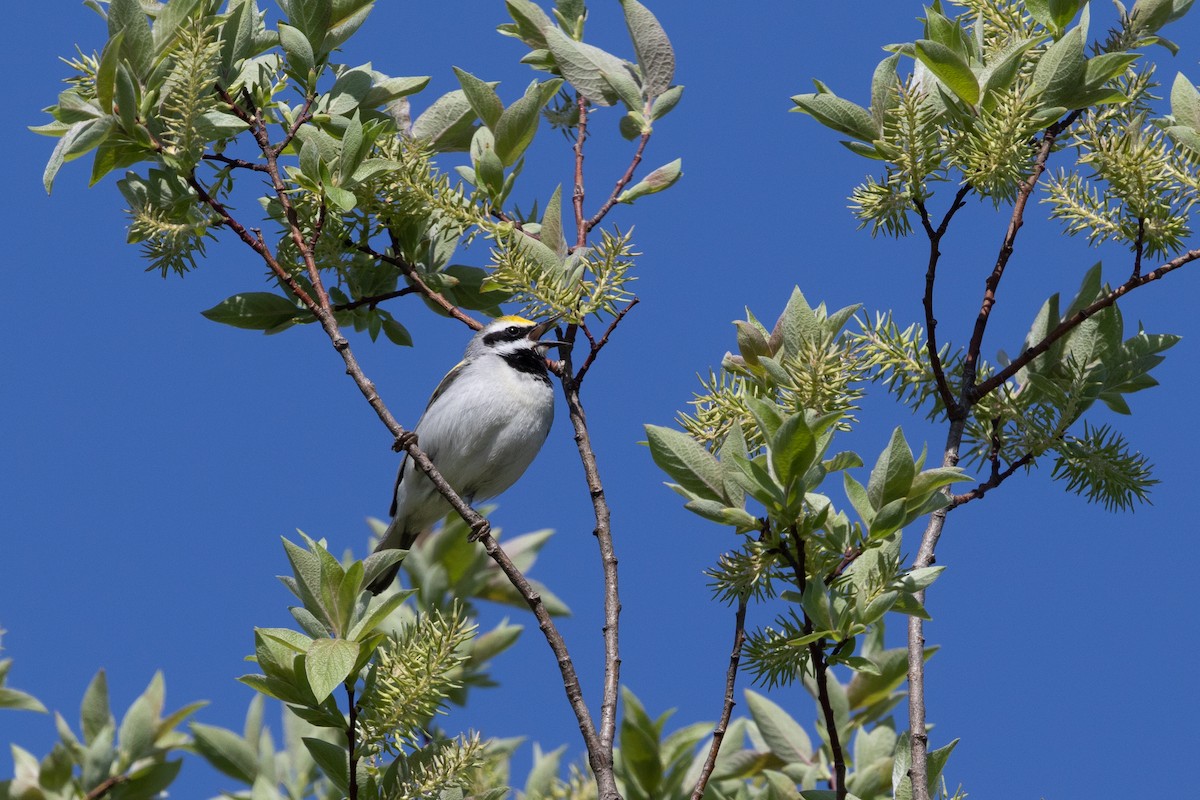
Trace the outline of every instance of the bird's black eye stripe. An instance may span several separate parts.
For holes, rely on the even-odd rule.
[[[513,325],[497,331],[486,334],[483,339],[484,344],[489,345],[494,345],[501,342],[517,341],[526,337],[530,328]]]

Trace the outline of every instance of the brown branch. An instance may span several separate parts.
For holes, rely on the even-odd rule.
[[[625,172],[618,180],[610,196],[591,219],[586,224],[586,230],[590,231],[598,225],[617,202],[617,198],[625,187],[632,179],[641,161],[648,142],[651,135],[651,131],[646,131],[641,134],[640,140],[630,164]]]
[[[914,203],[929,240],[929,254],[923,300],[926,328],[926,349],[939,396],[949,415],[965,414],[965,410],[954,399],[944,369],[939,351],[936,333],[937,323],[934,307],[934,291],[937,268],[941,254],[940,242],[948,229],[950,222],[957,211],[965,206],[965,197],[971,190],[970,185],[964,184],[959,189],[938,228],[934,229],[923,201],[915,199]]]
[[[620,682],[619,621],[621,606],[619,597],[617,561],[611,533],[611,517],[591,440],[584,409],[580,398],[578,378],[573,374],[571,350],[569,346],[561,349],[563,356],[558,369],[574,432],[574,437],[592,502],[595,524],[594,534],[600,550],[604,583],[604,625],[602,630],[605,646],[605,663],[599,734],[599,752],[593,752],[589,747],[589,757],[601,800],[615,800],[618,796],[613,769],[613,748],[615,737],[618,698]],[[568,326],[565,339],[573,345],[578,329],[575,325]]]
[[[85,800],[100,800],[112,790],[118,786],[131,780],[130,776],[125,774],[111,776],[103,781],[94,788],[85,796]]]
[[[1074,111],[1062,120],[1049,127],[1044,133],[1031,173],[1020,185],[1007,229],[994,268],[985,282],[985,292],[963,363],[963,399],[966,405],[973,405],[984,393],[976,392],[975,379],[983,339],[992,309],[996,301],[996,293],[1013,250],[1016,238],[1024,222],[1024,214],[1027,203],[1043,172],[1058,135],[1073,123],[1080,112]]]
[[[206,160],[215,161],[222,163],[235,168],[241,168],[261,172],[267,172],[266,166],[262,164],[241,159],[228,157],[222,154],[215,153],[213,154],[205,154],[201,157]]]
[[[1145,240],[1145,219],[1142,217],[1138,217],[1138,231],[1135,246],[1135,258],[1131,278],[1140,278]]]
[[[348,700],[348,722],[346,730],[346,734],[348,749],[348,800],[358,800],[357,765],[358,758],[356,754],[357,744],[357,711],[354,685],[347,683],[345,687]]]
[[[577,95],[576,101],[579,113],[579,120],[574,148],[575,162],[573,197],[573,205],[576,223],[577,235],[576,248],[585,247],[589,229],[583,208],[585,195],[583,167],[584,161],[584,144],[587,137],[588,111],[588,101],[581,95]]]
[[[448,300],[440,293],[432,289],[421,277],[415,266],[400,257],[379,252],[367,245],[355,245],[356,249],[379,260],[397,267],[421,294],[445,311],[451,317],[458,320],[473,330],[477,331],[482,329],[483,324],[466,313]],[[393,250],[398,252],[399,244],[394,234],[391,234]]]
[[[414,286],[407,286],[407,287],[378,295],[362,297],[356,300],[333,305],[332,310],[336,312],[353,310],[362,306],[367,306],[374,307],[383,302],[417,292],[418,288]]]
[[[1076,120],[1080,112],[1074,111],[1045,130],[1030,175],[1020,185],[1008,226],[992,271],[985,283],[985,292],[964,359],[959,405],[963,412],[958,415],[950,414],[952,406],[947,407],[949,424],[942,467],[957,467],[968,409],[989,391],[975,383],[983,338],[996,297],[996,293],[1013,250],[1016,238],[1023,223],[1026,205],[1043,172],[1057,137]],[[928,743],[925,695],[925,644],[922,619],[910,615],[907,629],[908,701],[910,737],[910,778],[914,800],[930,800],[928,781]],[[946,516],[952,506],[947,506],[931,514],[913,564],[914,568],[928,567],[934,563],[937,544],[944,529]],[[924,604],[925,590],[913,594],[917,602]],[[995,381],[991,388],[1001,384],[1002,380]],[[945,493],[952,496],[948,488]]]
[[[994,470],[992,474],[987,481],[981,483],[966,493],[952,495],[949,510],[972,501],[983,498],[988,491],[997,487],[1023,467],[1029,464],[1034,458],[1034,453],[1027,453],[1003,470]]]
[[[724,739],[735,703],[734,694],[736,679],[741,653],[746,636],[745,631],[745,624],[748,602],[748,595],[739,598],[735,619],[734,642],[726,675],[725,692],[720,718],[713,732],[712,742],[691,796],[691,800],[701,800],[710,777],[715,767],[717,758]]]
[[[277,158],[296,136],[300,128],[306,123],[312,119],[311,107],[316,98],[316,94],[311,92],[306,95],[305,103],[300,112],[295,119],[290,127],[286,132],[284,138],[277,144],[273,146],[274,156]]]
[[[584,378],[599,353],[607,343],[612,333],[630,310],[639,303],[639,298],[635,297],[616,315],[599,340],[597,341],[592,338],[586,327],[582,328],[589,341],[590,351],[575,377],[576,388],[581,385]]]
[[[225,207],[208,193],[195,177],[194,170],[188,180],[202,202],[218,213],[224,224],[232,230],[268,264],[274,274],[282,280],[317,319],[345,364],[347,372],[381,421],[394,437],[394,449],[403,449],[471,530],[470,538],[481,543],[485,551],[498,565],[532,610],[556,658],[568,700],[577,718],[600,789],[600,800],[619,800],[612,768],[611,732],[608,747],[602,747],[581,692],[577,675],[565,644],[540,596],[491,535],[488,521],[471,508],[439,472],[426,453],[419,448],[415,434],[403,428],[387,408],[372,382],[367,378],[339,327],[325,295],[318,303],[278,261],[260,236],[255,236],[233,217]],[[255,139],[264,150],[278,194],[285,199],[274,156],[265,145],[265,127],[256,113]],[[306,262],[315,266],[293,209],[287,216],[292,236]],[[612,714],[615,722],[615,689]],[[610,560],[615,571],[615,557]]]
[[[1005,368],[977,386],[975,392],[977,397],[982,398],[1009,379],[1036,357],[1046,352],[1053,344],[1094,314],[1112,305],[1119,299],[1130,292],[1155,281],[1195,260],[1200,258],[1200,248],[1189,251],[1148,273],[1132,277],[1109,293],[1062,321],[1041,340],[1024,351]]]
[[[835,791],[837,800],[845,800],[848,792],[846,784],[846,761],[828,689],[828,665],[825,658],[825,637],[810,642],[807,646],[810,658],[813,664],[818,700],[826,726],[834,772],[830,779],[831,788]],[[798,536],[796,528],[792,526],[790,535],[795,545],[796,552],[795,556],[788,550],[786,542],[781,540],[779,551],[789,563],[793,571],[798,589],[803,594],[807,584],[806,551],[804,541]],[[806,635],[814,633],[814,625],[807,612],[803,612],[803,629]]]

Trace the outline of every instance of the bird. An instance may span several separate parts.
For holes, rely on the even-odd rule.
[[[496,318],[478,331],[468,343],[462,360],[446,374],[433,393],[414,430],[418,444],[448,482],[468,504],[494,497],[512,486],[530,466],[548,436],[554,417],[554,399],[545,352],[566,342],[540,339],[562,316],[558,315],[539,323],[513,314]],[[409,550],[420,533],[451,511],[451,506],[406,453],[397,474],[390,511],[391,521],[376,550]],[[367,587],[375,595],[391,585],[399,569],[399,562]]]

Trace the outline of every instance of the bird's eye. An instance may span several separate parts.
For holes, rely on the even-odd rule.
[[[521,328],[517,326],[511,326],[507,328],[506,333],[511,336],[516,337],[521,333]]]

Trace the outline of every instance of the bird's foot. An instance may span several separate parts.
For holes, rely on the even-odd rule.
[[[470,532],[468,535],[468,541],[473,542],[477,542],[490,533],[490,525],[487,520],[482,518],[478,521],[470,526]]]
[[[413,431],[405,431],[395,438],[392,449],[396,452],[400,452],[405,450],[410,446],[416,445],[418,441],[417,434]]]

